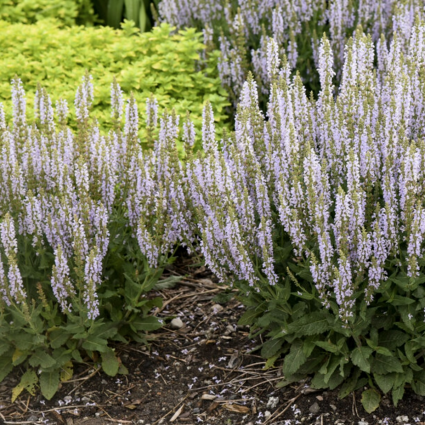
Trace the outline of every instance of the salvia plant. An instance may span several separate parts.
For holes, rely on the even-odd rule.
[[[270,84],[267,67],[267,57],[270,53],[270,37],[278,46],[279,57],[286,55],[290,69],[297,69],[309,89],[318,92],[319,86],[316,69],[319,65],[319,42],[323,33],[327,33],[334,57],[333,65],[339,81],[344,60],[344,46],[359,24],[372,36],[372,40],[377,43],[382,33],[389,39],[396,33],[402,44],[407,42],[416,16],[424,18],[425,10],[423,0],[243,0],[162,0],[159,5],[160,18],[179,27],[195,26],[204,31],[204,43],[212,49],[216,46],[222,51],[219,69],[222,83],[230,92],[235,103],[240,96],[244,81],[250,71],[254,74],[261,93],[267,95]]]
[[[35,100],[36,121],[31,124],[26,120],[26,99],[21,80],[15,78],[12,83],[13,117],[9,125],[5,119],[5,112],[0,104],[0,382],[18,365],[26,370],[12,394],[12,402],[25,389],[33,394],[38,386],[48,400],[55,394],[61,382],[69,380],[73,373],[73,362],[93,361],[100,364],[107,375],[127,372],[110,343],[133,341],[147,343],[150,337],[147,332],[161,328],[162,321],[148,312],[161,305],[161,299],[147,294],[157,283],[165,266],[174,260],[173,254],[178,240],[190,247],[193,237],[189,223],[191,218],[184,191],[180,185],[182,170],[174,141],[178,127],[178,115],[166,112],[159,120],[157,101],[152,97],[147,100],[147,123],[150,133],[150,149],[143,153],[138,135],[139,125],[138,107],[133,96],[125,100],[120,86],[114,81],[111,87],[111,119],[114,127],[104,136],[90,115],[93,99],[92,77],[86,74],[76,93],[75,106],[78,131],[72,132],[67,124],[69,104],[60,99],[54,107],[45,89],[38,87]],[[184,124],[193,132],[193,125],[188,117]]]
[[[378,407],[382,393],[390,392],[395,406],[402,397],[407,384],[419,395],[425,395],[425,284],[424,266],[425,211],[424,207],[425,137],[425,25],[417,21],[409,38],[395,36],[390,45],[381,37],[375,50],[372,37],[358,29],[346,45],[339,92],[334,85],[334,55],[331,43],[325,36],[319,46],[318,59],[321,88],[317,99],[309,98],[299,75],[291,78],[289,62],[274,54],[268,57],[267,68],[271,86],[265,115],[259,108],[257,84],[251,75],[243,85],[233,134],[224,137],[220,147],[215,140],[212,122],[207,116],[203,129],[204,156],[195,158],[187,164],[187,178],[196,229],[201,238],[200,247],[206,263],[220,279],[233,281],[248,308],[240,323],[251,325],[253,335],[265,333],[268,339],[261,349],[269,367],[284,354],[282,386],[314,375],[310,384],[316,388],[340,388],[340,397],[366,386],[361,402],[369,413]]]

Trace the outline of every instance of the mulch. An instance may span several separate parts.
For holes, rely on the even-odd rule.
[[[366,414],[361,405],[361,393],[353,394],[342,400],[338,400],[338,391],[318,391],[310,387],[308,380],[279,389],[275,386],[281,379],[281,363],[277,362],[275,367],[265,370],[265,362],[254,349],[261,344],[261,338],[249,339],[249,328],[236,325],[245,308],[235,299],[223,304],[217,303],[217,295],[232,292],[229,288],[217,285],[216,279],[203,266],[193,270],[190,259],[184,259],[169,269],[165,276],[185,276],[175,287],[162,290],[157,294],[164,298],[164,308],[153,313],[167,320],[178,316],[184,324],[180,329],[171,329],[170,319],[149,347],[134,343],[116,345],[115,350],[130,374],[110,377],[101,372],[96,362],[76,365],[73,379],[64,383],[52,400],[47,401],[38,393],[35,397],[24,393],[14,404],[10,402],[11,389],[17,384],[22,371],[13,372],[0,385],[0,424],[54,424],[74,425],[133,424],[152,425],[169,424],[240,425],[339,424],[425,424],[425,399],[414,394],[408,389],[405,397],[395,409],[389,397],[384,396],[380,407],[372,414]]]

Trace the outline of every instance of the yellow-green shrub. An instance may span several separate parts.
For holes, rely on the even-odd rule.
[[[12,23],[19,23],[32,24],[45,19],[56,18],[59,24],[67,26],[78,24],[92,23],[94,19],[94,14],[92,5],[90,0],[0,0],[0,19]]]
[[[172,28],[167,23],[155,28],[151,32],[141,34],[131,21],[123,24],[123,30],[117,30],[107,27],[74,27],[59,29],[57,24],[45,21],[32,25],[10,24],[0,21],[0,101],[5,103],[6,111],[10,111],[11,102],[10,81],[16,74],[20,77],[27,93],[29,118],[33,116],[32,107],[37,84],[41,83],[51,95],[53,103],[60,97],[66,99],[69,105],[73,105],[75,90],[86,70],[92,75],[95,89],[95,102],[93,106],[93,117],[108,128],[110,100],[110,85],[115,75],[125,94],[133,93],[143,115],[147,97],[152,93],[156,96],[160,108],[175,109],[177,113],[183,116],[189,111],[197,129],[201,129],[203,103],[207,100],[211,101],[215,114],[216,122],[222,124],[226,119],[224,109],[228,104],[225,91],[221,87],[216,68],[217,56],[213,53],[202,71],[196,70],[204,65],[200,60],[199,52],[205,47],[200,41],[201,34],[192,29],[172,33]],[[71,107],[71,121],[75,116]]]

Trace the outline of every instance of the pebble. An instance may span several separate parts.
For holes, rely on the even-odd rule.
[[[228,325],[226,326],[225,335],[228,335],[234,332],[234,329],[232,325]]]
[[[359,420],[358,425],[369,425],[369,423],[365,421],[360,421]]]
[[[184,325],[184,324],[180,318],[175,318],[171,321],[170,325],[172,329],[179,329],[183,327]]]
[[[199,414],[200,412],[200,408],[195,408],[191,411],[195,414]]]
[[[319,395],[320,396],[316,396],[316,399],[320,401],[323,401],[323,397]]]
[[[34,415],[31,415],[31,416],[27,418],[28,422],[36,422],[38,421],[38,417]]]
[[[271,412],[269,411],[265,411],[264,415],[266,420],[271,416]]]
[[[406,424],[409,420],[408,416],[402,415],[404,416],[398,416],[396,419],[397,422],[400,423],[406,422]]]
[[[91,399],[88,398],[84,396],[81,400],[83,401],[81,402],[91,402]]]
[[[72,402],[72,397],[70,396],[65,396],[64,399],[65,402],[68,403]]]
[[[220,305],[220,304],[216,304],[212,306],[212,310],[214,314],[216,314],[222,311],[223,310],[223,306]]]
[[[320,407],[316,401],[311,407],[310,405],[309,411],[314,414],[315,414],[319,413],[320,409]]]
[[[331,407],[333,411],[336,411],[337,409],[338,408],[334,405],[332,404],[328,405]]]

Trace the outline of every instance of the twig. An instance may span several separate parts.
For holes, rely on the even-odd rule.
[[[69,395],[70,395],[80,387],[84,384],[84,382],[88,380],[98,372],[101,368],[100,367],[95,370],[88,376],[85,379],[85,380],[71,390],[68,394]]]
[[[167,417],[167,416],[175,411],[176,411],[177,408],[182,405],[185,400],[189,397],[189,393],[188,393],[183,400],[179,403],[172,409],[162,417],[152,424],[152,425],[156,425],[157,424]]]
[[[133,384],[132,385],[121,392],[119,393],[114,393],[115,395],[109,398],[106,402],[107,403],[111,401],[115,398],[120,396],[134,388],[137,385]]]

